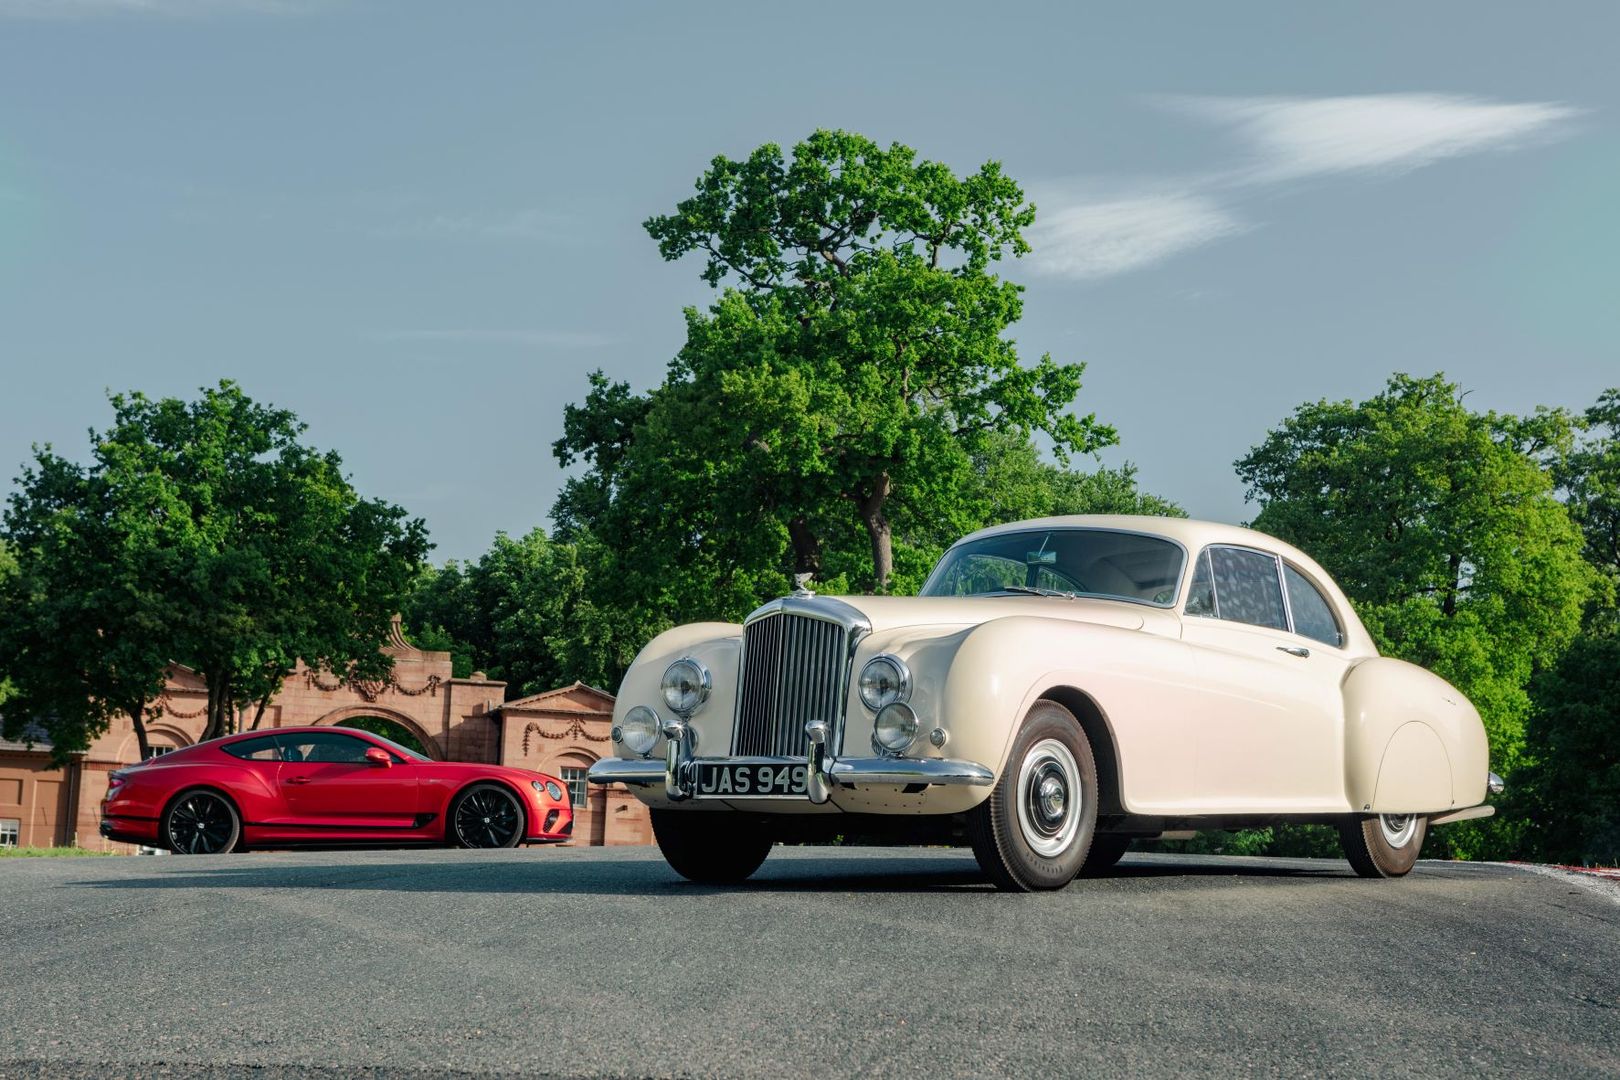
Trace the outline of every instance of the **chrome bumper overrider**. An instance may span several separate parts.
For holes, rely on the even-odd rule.
[[[793,766],[804,760],[807,767],[807,796],[811,802],[820,804],[829,801],[833,787],[900,786],[922,784],[992,786],[995,774],[985,765],[963,760],[928,758],[878,757],[835,759],[826,748],[828,729],[822,722],[806,725],[811,747],[807,758],[750,758],[746,761]],[[697,770],[686,725],[675,719],[664,724],[667,744],[665,760],[604,758],[589,767],[588,782],[600,784],[623,783],[637,787],[664,783],[666,797],[678,802],[694,795]]]

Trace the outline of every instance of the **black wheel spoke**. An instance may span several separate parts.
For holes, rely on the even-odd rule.
[[[454,826],[457,839],[464,847],[502,847],[510,844],[520,825],[521,818],[514,800],[505,792],[485,787],[471,791],[463,797],[454,812]]]

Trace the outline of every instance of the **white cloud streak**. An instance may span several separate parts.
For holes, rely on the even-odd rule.
[[[1196,193],[1166,193],[1088,202],[1056,195],[1037,200],[1042,209],[1030,238],[1035,253],[1032,266],[1040,272],[1080,280],[1095,280],[1145,267],[1210,242],[1243,231],[1247,227],[1214,200]]]
[[[1089,197],[1070,190],[1047,191],[1034,200],[1042,210],[1030,238],[1035,251],[1030,265],[1038,272],[1089,282],[1148,267],[1200,246],[1246,231],[1249,227],[1226,205],[1238,191],[1279,188],[1317,176],[1400,174],[1454,157],[1489,151],[1505,151],[1567,135],[1582,110],[1556,102],[1503,103],[1459,95],[1404,93],[1337,97],[1163,98],[1170,107],[1229,129],[1251,151],[1246,161],[1198,179],[1154,180],[1142,189]]]
[[[1301,97],[1170,99],[1171,106],[1229,128],[1252,147],[1257,157],[1246,179],[1260,184],[1326,174],[1356,172],[1405,172],[1449,158],[1483,151],[1512,149],[1534,140],[1557,137],[1581,111],[1555,102],[1501,103],[1466,96],[1413,93],[1317,98]]]
[[[376,332],[365,336],[368,340],[395,343],[455,343],[483,345],[561,348],[594,348],[613,344],[622,339],[601,333],[568,331],[482,329],[421,329]]]

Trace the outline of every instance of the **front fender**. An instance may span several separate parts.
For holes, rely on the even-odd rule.
[[[949,755],[989,764],[999,779],[1006,767],[1020,722],[1035,701],[1062,687],[1082,692],[1097,708],[1102,729],[1091,736],[1111,738],[1119,772],[1121,807],[1126,810],[1177,802],[1191,790],[1193,750],[1180,727],[1186,721],[1183,703],[1196,693],[1196,672],[1186,646],[1177,639],[1139,629],[1017,615],[984,623],[963,635],[944,680],[939,713],[950,736]],[[976,803],[989,789],[973,789]]]
[[[614,707],[613,721],[616,727],[630,709],[641,704],[653,709],[665,721],[673,716],[663,700],[661,685],[663,674],[672,662],[688,656],[698,659],[710,670],[712,683],[708,701],[691,716],[690,725],[697,735],[700,752],[707,754],[724,753],[730,748],[743,629],[739,624],[708,622],[677,626],[655,637],[640,651],[623,678]],[[663,738],[648,756],[660,759],[664,752]],[[615,744],[614,749],[620,756],[633,756]]]

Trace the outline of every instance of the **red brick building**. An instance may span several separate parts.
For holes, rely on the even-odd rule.
[[[642,844],[652,842],[647,810],[623,788],[587,790],[583,773],[607,748],[614,697],[581,683],[506,703],[506,684],[477,673],[463,680],[452,677],[450,653],[419,650],[404,640],[397,617],[385,651],[394,657],[394,672],[387,683],[344,683],[299,665],[260,719],[260,728],[339,724],[359,718],[379,719],[409,734],[433,759],[487,762],[546,771],[567,780],[576,804],[575,844]],[[0,740],[0,844],[39,846],[76,844],[94,849],[128,849],[99,837],[99,807],[110,772],[139,758],[132,722],[120,717],[86,752],[62,767],[52,766],[47,748]],[[165,689],[146,725],[154,754],[194,744],[203,729],[207,698],[205,681],[192,669],[174,664]]]

